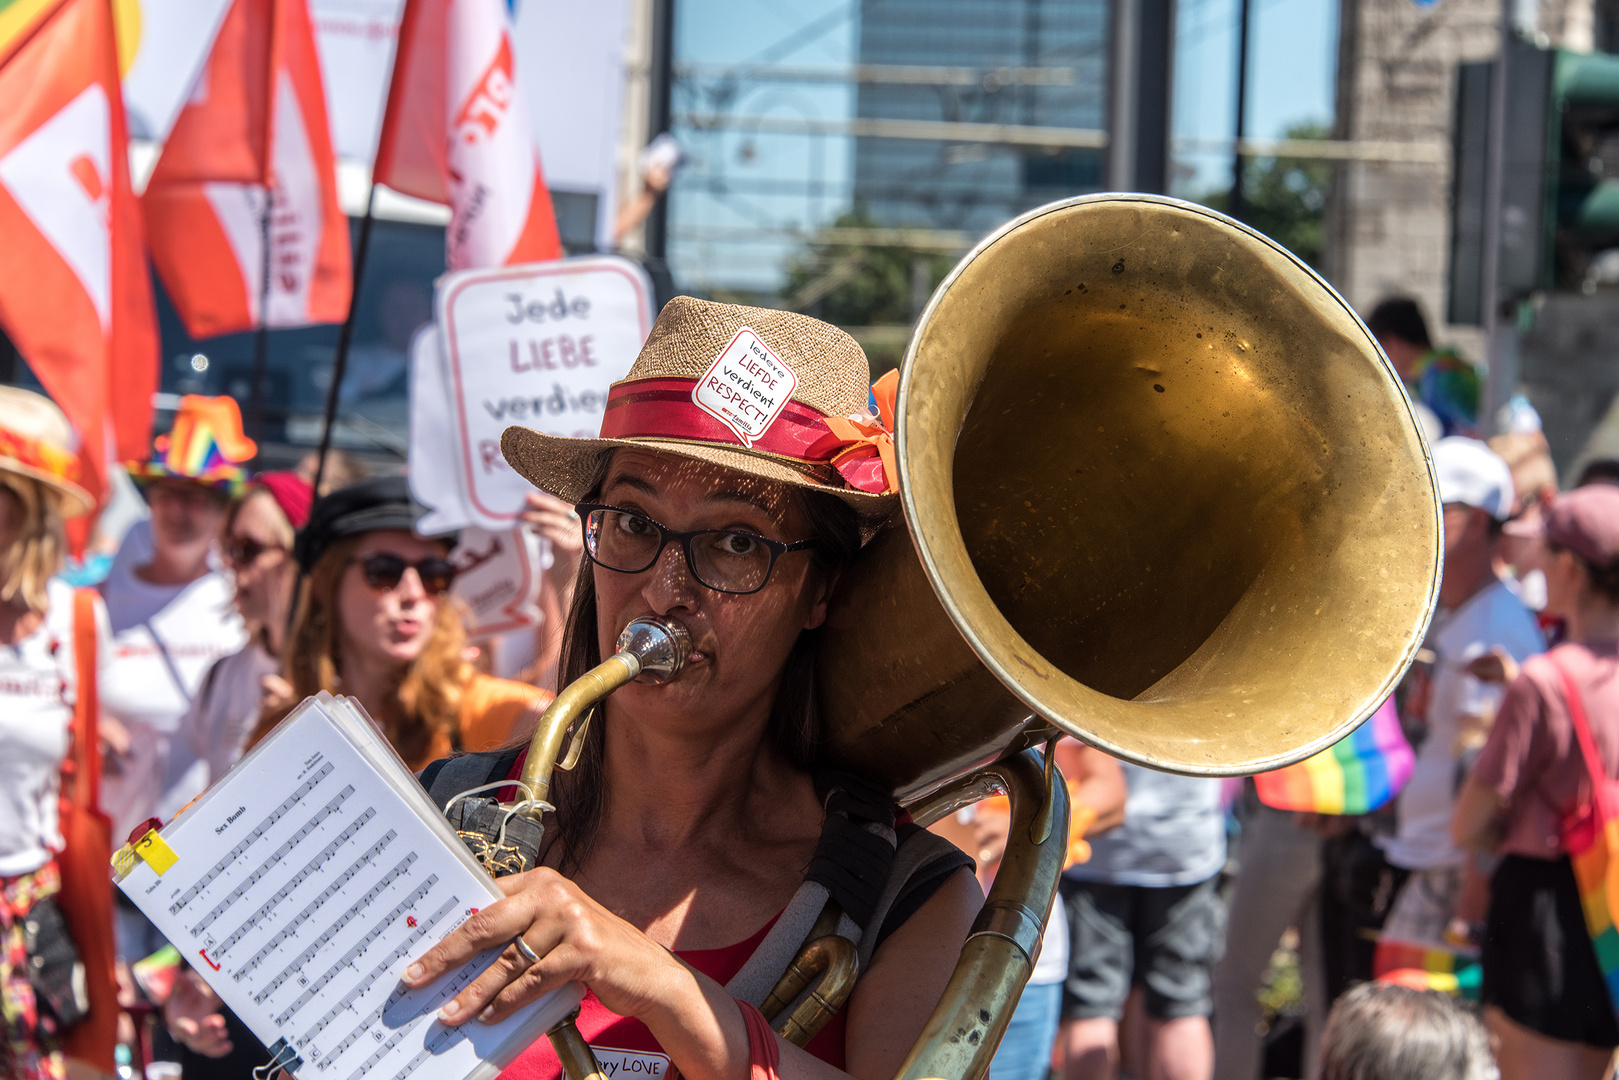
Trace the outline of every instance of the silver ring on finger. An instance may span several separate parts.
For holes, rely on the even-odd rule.
[[[531,967],[539,962],[540,958],[520,935],[514,940],[514,946],[527,962],[527,965]]]
[[[576,510],[570,510],[567,515],[569,521],[575,523],[579,522],[580,517]]]

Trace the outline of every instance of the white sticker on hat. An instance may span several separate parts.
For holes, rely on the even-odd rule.
[[[797,377],[751,328],[743,327],[732,339],[698,381],[691,397],[695,404],[730,428],[743,444],[751,448],[779,416],[798,387]]]

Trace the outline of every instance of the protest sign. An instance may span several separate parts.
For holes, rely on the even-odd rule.
[[[455,449],[457,437],[447,404],[448,397],[436,325],[429,323],[418,329],[410,344],[409,395],[409,437],[407,455],[407,475],[414,497],[430,511],[418,522],[417,531],[424,535],[433,535],[467,527],[473,521],[461,491]]]
[[[530,528],[520,526],[495,533],[474,527],[463,529],[450,559],[459,568],[451,593],[464,604],[463,618],[468,639],[474,641],[540,624],[541,614],[537,601],[539,579],[546,559],[546,542]]]
[[[508,426],[521,425],[555,436],[593,438],[599,433],[609,385],[627,373],[650,329],[653,316],[651,284],[639,266],[615,256],[589,256],[530,265],[461,271],[441,277],[435,298],[443,387],[435,401],[447,407],[458,493],[467,521],[494,532],[511,528],[532,486],[506,463],[500,452],[500,436]],[[437,509],[442,505],[418,486],[418,498]]]
[[[461,496],[454,452],[455,436],[449,413],[436,327],[430,323],[418,329],[410,348],[410,435],[407,476],[414,496],[430,510],[417,524],[417,532],[430,536],[460,529],[460,538],[451,558],[459,570],[451,593],[463,603],[466,634],[473,641],[539,624],[542,616],[536,600],[542,568],[549,563],[544,541],[521,524],[495,533],[474,526]]]

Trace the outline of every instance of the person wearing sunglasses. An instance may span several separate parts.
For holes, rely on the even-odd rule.
[[[371,478],[316,499],[305,527],[298,534],[291,554],[305,576],[283,660],[281,678],[273,680],[251,746],[303,700],[321,690],[356,697],[412,770],[455,751],[488,749],[505,743],[527,709],[535,708],[530,724],[552,696],[536,687],[480,674],[466,661],[463,622],[448,593],[457,571],[449,557],[454,538],[422,538],[413,531],[423,511],[412,499],[404,476]]]
[[[258,473],[226,510],[220,538],[220,553],[234,585],[234,605],[248,632],[248,642],[240,650],[222,658],[207,671],[181,722],[171,751],[170,774],[175,775],[189,761],[202,761],[207,767],[204,783],[209,786],[223,776],[241,755],[244,742],[260,716],[264,678],[279,672],[296,578],[296,565],[291,556],[295,531],[307,521],[314,493],[308,481],[289,470]]]
[[[899,817],[889,791],[850,773],[816,768],[822,726],[815,685],[817,642],[840,576],[897,504],[895,480],[883,463],[884,415],[892,416],[892,384],[879,384],[880,416],[868,414],[869,368],[858,343],[836,328],[806,316],[677,297],[664,308],[631,371],[609,393],[600,439],[555,438],[514,426],[503,434],[505,459],[534,485],[575,506],[585,553],[566,626],[559,686],[599,664],[630,620],[653,615],[685,624],[692,642],[686,666],[667,684],[630,683],[599,705],[574,767],[554,774],[538,870],[502,881],[508,892],[415,962],[404,977],[418,987],[480,949],[505,946],[503,957],[440,1011],[447,1025],[480,1025],[571,979],[589,988],[577,1025],[610,1075],[634,1070],[706,1080],[775,1071],[784,1080],[889,1077],[898,1068],[940,996],[983,895],[961,850]],[[857,945],[861,978],[844,1006],[804,1049],[776,1037],[756,1009],[804,939],[829,894],[847,915],[839,932]],[[474,784],[520,777],[525,751],[516,749],[431,765],[421,776],[436,803]],[[543,1038],[506,1069],[505,1080],[559,1080],[561,1066]],[[762,392],[732,428],[712,411],[738,397],[722,388],[749,382]]]
[[[246,738],[261,716],[264,680],[279,672],[296,578],[296,565],[291,556],[296,530],[307,522],[313,497],[310,481],[292,471],[258,472],[226,509],[220,537],[221,555],[234,584],[234,605],[248,631],[248,644],[216,662],[205,674],[171,745],[170,776],[175,775],[189,761],[203,761],[207,771],[202,781],[211,787],[241,756]],[[236,1080],[270,1058],[268,1051],[192,970],[183,964],[170,994],[161,1004],[167,1031],[175,1043],[183,1075],[194,1080]]]

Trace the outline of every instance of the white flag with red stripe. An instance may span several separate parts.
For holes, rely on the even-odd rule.
[[[50,3],[14,3],[0,12],[0,325],[80,435],[84,484],[99,496],[114,460],[145,456],[149,443],[158,349],[155,315],[143,253],[141,225],[130,183],[111,6],[104,0],[61,0]]]
[[[176,123],[142,199],[153,261],[191,336],[204,337],[265,326],[279,328],[338,322],[346,316],[352,286],[347,222],[338,202],[335,167],[315,39],[305,0],[233,0],[191,98]]]
[[[506,265],[558,258],[563,254],[516,70],[508,12],[503,0],[407,0],[400,29],[390,90],[373,178],[401,193],[451,206],[452,218],[446,234],[446,258],[450,270]]]

